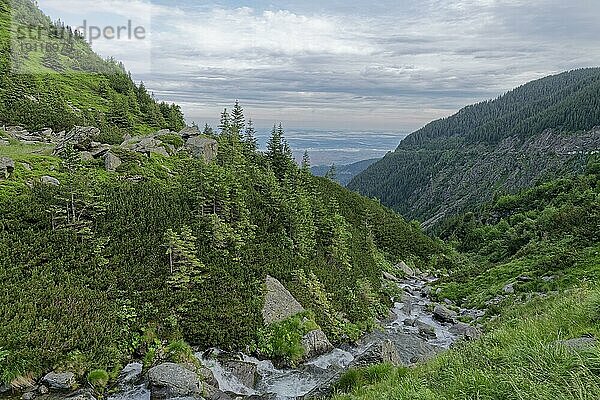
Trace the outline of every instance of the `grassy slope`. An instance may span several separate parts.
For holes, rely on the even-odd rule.
[[[587,335],[600,336],[600,252],[599,227],[600,187],[598,183],[597,164],[589,164],[589,175],[546,183],[518,195],[501,198],[480,215],[467,214],[456,218],[442,233],[463,252],[461,265],[439,282],[440,298],[449,298],[464,305],[483,307],[491,299],[498,299],[489,307],[485,326],[487,334],[476,342],[464,343],[424,365],[413,369],[387,369],[384,375],[369,380],[370,370],[352,374],[344,384],[351,394],[339,395],[340,399],[593,399],[600,397],[600,350],[597,345],[586,351],[575,351],[555,342]],[[503,287],[514,282],[515,294],[505,295]],[[520,275],[532,278],[527,282],[518,282]]]

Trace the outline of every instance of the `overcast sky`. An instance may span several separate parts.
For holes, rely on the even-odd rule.
[[[203,122],[215,118],[221,109],[239,98],[249,114],[265,126],[276,120],[293,127],[341,128],[410,131],[433,119],[449,115],[468,104],[493,97],[530,80],[569,69],[600,65],[600,0],[393,0],[348,0],[256,1],[226,0],[214,2],[183,0],[176,1],[80,0],[39,0],[40,7],[49,15],[76,26],[87,20],[90,25],[119,25],[130,19],[134,26],[143,25],[148,33],[145,40],[98,40],[92,45],[102,56],[112,56],[125,62],[136,80],[142,80],[159,98],[180,103],[189,121]]]

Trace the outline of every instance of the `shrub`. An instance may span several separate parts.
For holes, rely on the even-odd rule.
[[[102,369],[98,369],[91,371],[88,375],[88,381],[98,392],[103,392],[107,385],[109,380],[109,376],[108,372]]]

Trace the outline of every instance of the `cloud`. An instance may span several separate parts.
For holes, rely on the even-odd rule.
[[[145,43],[98,42],[94,47],[105,56],[114,55],[124,60],[136,79],[142,79],[160,98],[181,102],[190,120],[201,122],[218,114],[220,108],[239,98],[257,119],[290,121],[297,124],[397,129],[414,129],[434,118],[448,115],[465,105],[498,95],[529,80],[564,70],[597,64],[600,55],[599,36],[600,3],[595,0],[529,0],[383,0],[376,3],[364,0],[352,1],[281,0],[275,7],[271,1],[222,0],[218,3],[184,1],[98,0],[93,2],[95,13],[105,20],[151,15],[150,39]],[[70,0],[40,0],[41,6],[57,16],[81,17],[88,14],[90,1]],[[149,61],[143,55],[151,53]]]

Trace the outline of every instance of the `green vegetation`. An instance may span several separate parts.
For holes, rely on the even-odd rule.
[[[179,106],[158,102],[147,91],[143,83],[135,85],[123,65],[113,60],[104,60],[95,54],[84,38],[60,22],[53,22],[40,11],[33,0],[3,0],[0,4],[0,124],[23,126],[32,131],[51,128],[56,131],[67,130],[76,125],[95,126],[102,129],[103,135],[101,139],[108,143],[121,143],[124,134],[139,134],[164,128],[180,131],[185,125]],[[30,28],[42,35],[24,35]]]
[[[375,325],[375,321],[391,303],[381,280],[382,271],[402,259],[423,269],[445,259],[444,248],[395,213],[328,180],[311,176],[308,165],[301,169],[293,162],[281,128],[275,127],[268,153],[256,152],[252,134],[240,134],[244,129],[243,114],[238,104],[235,119],[226,114],[218,136],[219,150],[217,159],[209,164],[182,153],[168,158],[156,155],[147,158],[119,147],[112,150],[124,161],[117,173],[108,173],[98,161],[80,162],[66,151],[63,159],[55,158],[44,146],[0,146],[0,153],[14,158],[17,170],[6,180],[0,182],[0,276],[4,290],[0,291],[0,345],[7,353],[0,364],[2,381],[8,382],[29,374],[37,376],[58,366],[83,376],[93,369],[116,370],[135,355],[148,367],[167,359],[188,360],[192,351],[179,340],[204,347],[217,346],[224,349],[260,348],[261,336],[273,353],[297,360],[297,334],[319,325],[333,341],[351,340]],[[315,317],[308,321],[292,321],[265,339],[262,317],[263,285],[267,274],[279,279]],[[61,180],[61,186],[40,185],[39,176],[48,174]]]
[[[600,126],[600,68],[591,68],[567,72],[528,83],[496,99],[467,107],[450,117],[433,122],[404,139],[395,151],[371,166],[352,180],[348,187],[370,197],[375,197],[405,216],[425,221],[425,227],[437,226],[445,217],[474,210],[497,197],[531,187],[536,183],[582,173],[589,153],[598,149],[598,134],[594,127]]]
[[[314,320],[314,315],[310,312],[303,312],[278,323],[267,326],[259,331],[258,348],[258,352],[263,356],[271,359],[280,360],[286,365],[295,365],[302,359],[305,354],[301,342],[303,336],[312,331],[320,328]]]
[[[88,381],[96,391],[102,393],[106,387],[109,381],[109,373],[101,369],[97,369],[90,372],[87,377]]]

